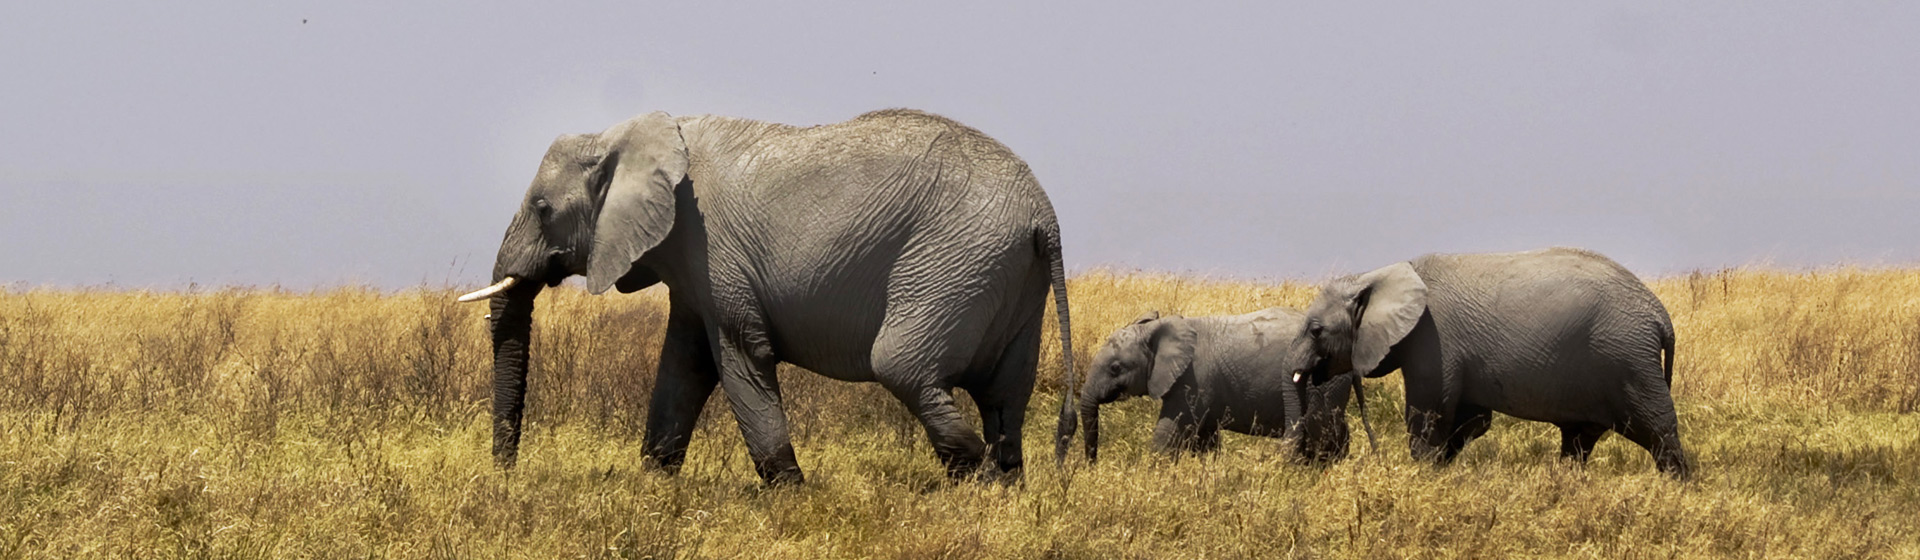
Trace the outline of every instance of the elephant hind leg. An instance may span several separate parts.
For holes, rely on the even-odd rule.
[[[1562,432],[1561,457],[1573,460],[1584,465],[1587,462],[1593,449],[1606,433],[1607,429],[1605,425],[1582,423],[1563,423],[1558,425]]]
[[[991,457],[1002,476],[1002,481],[1015,481],[1022,477],[1024,469],[1023,449],[1020,434],[1024,424],[1025,406],[989,405],[976,398],[975,402],[979,406],[986,446],[986,455]]]
[[[948,476],[952,478],[961,478],[972,475],[983,463],[986,453],[986,443],[973,430],[956,404],[950,390],[932,385],[903,385],[888,382],[883,379],[882,384],[900,400],[924,425],[935,454],[946,467]]]
[[[1637,416],[1615,427],[1621,434],[1650,452],[1659,470],[1682,481],[1691,477],[1691,467],[1679,437],[1677,425],[1669,405],[1664,419],[1654,414]],[[1645,418],[1653,415],[1653,419]]]
[[[1035,313],[1006,347],[983,383],[971,384],[965,388],[978,406],[988,454],[1002,474],[1016,479],[1021,475],[1024,465],[1022,439],[1025,417],[1035,383],[1042,323],[1040,314]]]
[[[936,291],[925,279],[897,278],[898,285],[890,286],[889,314],[876,336],[870,357],[874,379],[902,402],[923,425],[937,457],[946,465],[950,478],[970,477],[985,460],[986,443],[957,407],[951,389],[964,383],[976,352],[980,348],[996,306],[977,300],[945,301],[932,296],[951,293],[960,286],[942,285]],[[991,398],[991,390],[977,396]],[[997,401],[988,406],[1005,406]]]

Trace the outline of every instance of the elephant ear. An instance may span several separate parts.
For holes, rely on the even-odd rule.
[[[1360,374],[1370,373],[1384,359],[1391,347],[1406,337],[1417,324],[1426,309],[1427,287],[1409,263],[1401,262],[1363,274],[1357,279],[1363,286],[1355,297],[1354,308],[1359,322],[1352,353],[1352,367]]]
[[[1169,316],[1158,321],[1154,328],[1149,343],[1154,350],[1154,357],[1149,384],[1149,394],[1155,398],[1163,398],[1181,377],[1189,374],[1194,355],[1197,331],[1181,316]]]
[[[615,125],[600,135],[607,149],[599,170],[604,179],[588,267],[587,288],[594,294],[602,293],[627,274],[635,262],[662,240],[673,227],[675,212],[675,188],[688,174],[689,161],[687,149],[677,122],[665,112],[654,112]]]

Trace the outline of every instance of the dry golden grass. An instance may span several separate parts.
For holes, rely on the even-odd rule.
[[[665,304],[659,291],[599,298],[564,289],[543,294],[536,317],[535,362],[521,466],[509,475],[490,467],[486,407],[487,345],[478,307],[455,307],[451,292],[233,290],[214,292],[37,291],[0,293],[0,558],[141,557],[736,557],[759,558],[1254,557],[1913,558],[1920,548],[1920,270],[1848,270],[1796,273],[1739,270],[1655,281],[1680,330],[1676,390],[1685,440],[1699,465],[1697,480],[1680,484],[1655,475],[1646,452],[1610,436],[1585,469],[1557,461],[1557,433],[1547,426],[1503,419],[1452,466],[1436,469],[1407,459],[1397,376],[1369,385],[1382,448],[1324,470],[1292,464],[1276,441],[1229,436],[1220,454],[1169,461],[1144,452],[1154,404],[1131,400],[1105,416],[1110,450],[1098,466],[1074,460],[1063,473],[1046,457],[1058,387],[1057,350],[1047,350],[1027,429],[1030,466],[1024,485],[948,484],[912,419],[878,387],[838,383],[799,371],[782,371],[807,485],[761,489],[722,398],[711,402],[684,472],[672,478],[639,468],[639,439]],[[1071,282],[1080,364],[1109,332],[1148,308],[1199,316],[1307,303],[1312,287],[1093,272]]]

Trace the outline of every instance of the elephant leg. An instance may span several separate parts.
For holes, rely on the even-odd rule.
[[[1441,463],[1448,462],[1457,451],[1453,446],[1456,435],[1454,419],[1454,404],[1435,395],[1419,394],[1410,379],[1408,384],[1405,422],[1408,430],[1410,452],[1413,458]]]
[[[1437,333],[1424,318],[1421,326],[1414,329],[1396,350],[1405,385],[1405,423],[1408,430],[1408,441],[1411,454],[1415,459],[1442,462],[1452,458],[1448,450],[1454,434],[1454,410],[1459,401],[1457,384],[1465,374],[1458,365],[1447,362],[1440,350]]]
[[[1017,480],[1023,476],[1024,462],[1022,443],[1020,433],[1024,425],[1025,407],[981,404],[986,401],[976,398],[975,402],[979,407],[986,444],[986,455],[992,459],[1005,481]]]
[[[1190,424],[1190,418],[1185,418],[1163,415],[1156,422],[1152,435],[1151,447],[1156,453],[1169,454],[1177,453],[1188,449],[1193,442],[1194,428]]]
[[[1607,429],[1604,425],[1581,423],[1563,423],[1558,425],[1562,433],[1561,456],[1583,464],[1587,462],[1593,449],[1606,433]]]
[[[1220,431],[1218,426],[1204,425],[1199,427],[1193,439],[1192,449],[1196,453],[1211,453],[1217,451],[1221,444]]]
[[[949,390],[935,386],[902,386],[882,383],[922,422],[936,455],[946,467],[950,478],[961,478],[973,474],[982,464],[986,454],[986,443],[973,430],[959,410]]]
[[[890,314],[876,337],[871,357],[875,379],[899,400],[921,421],[936,455],[944,464],[951,478],[971,476],[985,460],[986,443],[956,405],[950,389],[966,378],[973,352],[981,347],[994,310],[992,306],[970,301],[950,302],[922,300],[926,295],[948,291],[929,291],[925,278],[897,278],[900,284],[889,288],[900,292],[889,297]]]
[[[1478,406],[1462,404],[1455,408],[1451,433],[1447,441],[1440,462],[1450,463],[1468,443],[1485,434],[1490,427],[1491,413],[1488,409]]]
[[[776,362],[767,351],[749,351],[724,336],[714,336],[719,342],[717,361],[720,369],[720,381],[742,433],[757,474],[769,485],[804,482],[804,478],[791,442],[787,418],[783,408],[776,373]]]
[[[651,397],[643,448],[646,462],[670,474],[677,473],[684,461],[687,448],[701,412],[719,380],[710,345],[697,317],[686,313],[675,313],[670,315],[659,359],[654,390]]]
[[[967,389],[979,408],[987,452],[1001,473],[1017,479],[1021,475],[1024,465],[1022,439],[1025,417],[1035,381],[1042,321],[1037,313],[1003,351],[988,381],[976,390],[973,386]]]
[[[1684,480],[1690,477],[1691,467],[1679,437],[1677,419],[1669,399],[1659,399],[1658,404],[1644,407],[1626,421],[1614,429],[1652,454],[1658,469],[1676,478]]]
[[[1183,453],[1209,453],[1217,450],[1220,444],[1219,426],[1196,422],[1193,418],[1182,415],[1161,416],[1156,423],[1153,434],[1152,449],[1158,453],[1173,455]]]

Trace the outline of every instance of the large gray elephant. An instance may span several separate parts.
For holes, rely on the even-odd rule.
[[[1151,311],[1113,333],[1094,355],[1080,394],[1079,415],[1085,429],[1085,449],[1089,462],[1097,458],[1100,433],[1098,406],[1132,397],[1149,396],[1162,402],[1153,434],[1153,448],[1158,452],[1210,451],[1218,447],[1220,430],[1267,437],[1285,437],[1301,414],[1300,390],[1293,377],[1305,367],[1310,355],[1304,343],[1304,314],[1299,310],[1277,307],[1240,315],[1190,318]]]
[[[803,127],[716,116],[672,117],[658,111],[617,124],[601,133],[562,136],[552,143],[501,243],[490,287],[462,297],[463,302],[492,298],[494,459],[505,468],[516,462],[527,371],[531,314],[536,294],[572,275],[585,275],[587,290],[631,292],[659,282],[669,287],[670,310],[643,442],[647,462],[672,473],[682,464],[698,416],[716,385],[723,386],[758,474],[769,483],[802,481],[774,371],[784,361],[839,380],[879,382],[923,422],[932,446],[952,477],[973,474],[989,454],[1002,472],[1017,476],[1023,464],[1021,435],[1038,359],[1046,295],[1052,287],[1068,376],[1072,373],[1068,313],[1057,222],[1050,203],[1025,162],[986,134],[937,115],[898,109],[873,112],[837,124]],[[951,391],[964,388],[978,406],[985,439],[963,418]],[[1061,422],[1071,425],[1073,407],[1063,401]]]
[[[1358,386],[1359,376],[1375,377],[1401,370],[1406,387],[1406,420],[1412,454],[1444,463],[1450,461],[1465,444],[1487,431],[1493,411],[1561,427],[1563,456],[1584,462],[1599,439],[1611,429],[1649,450],[1661,471],[1684,479],[1691,469],[1680,440],[1670,389],[1675,338],[1671,321],[1661,302],[1629,271],[1602,255],[1579,249],[1557,248],[1528,252],[1493,254],[1434,254],[1330,282],[1309,307],[1306,328],[1317,362],[1301,380],[1308,388]],[[1309,399],[1301,431],[1332,458],[1345,453],[1344,398]]]

